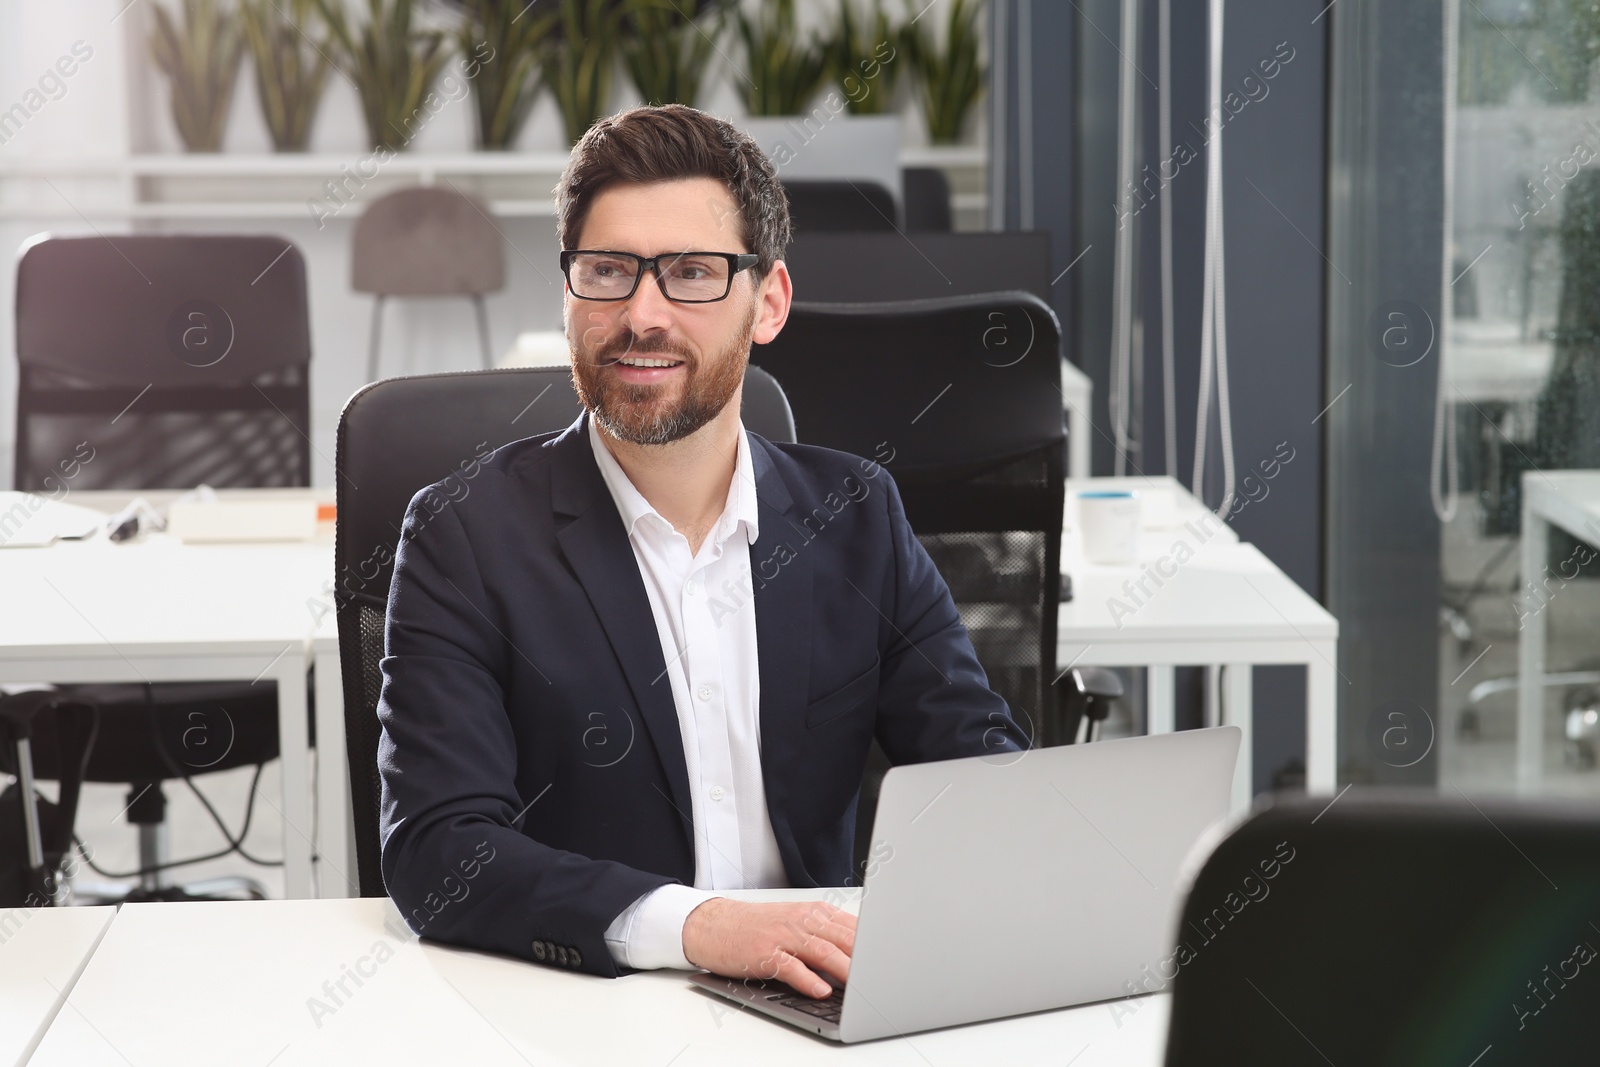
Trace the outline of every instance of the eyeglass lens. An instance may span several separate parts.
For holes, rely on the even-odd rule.
[[[675,300],[700,301],[722,299],[729,290],[730,263],[721,256],[699,256],[686,254],[675,258],[658,260],[658,272],[668,297]],[[568,279],[575,296],[590,299],[615,299],[627,296],[633,290],[641,261],[633,256],[604,253],[585,253],[572,257]]]

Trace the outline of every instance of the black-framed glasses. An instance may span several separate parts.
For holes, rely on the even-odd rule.
[[[596,250],[562,250],[559,263],[572,294],[581,299],[599,301],[619,301],[629,299],[635,292],[646,270],[653,270],[664,297],[678,303],[707,303],[723,300],[729,295],[735,275],[756,265],[760,257],[756,254],[697,251],[666,253],[647,258],[628,252]]]

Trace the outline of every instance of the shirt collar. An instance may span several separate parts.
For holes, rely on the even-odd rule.
[[[741,420],[738,434],[735,467],[724,509],[713,529],[712,540],[719,544],[735,533],[741,525],[748,544],[755,544],[759,530],[757,493],[749,441]],[[588,435],[597,465],[631,537],[638,523],[648,515],[664,529],[671,530],[671,526],[640,493],[607,447],[592,417],[585,415]]]

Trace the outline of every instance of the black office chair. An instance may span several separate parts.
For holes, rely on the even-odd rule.
[[[829,180],[795,179],[781,182],[788,197],[793,230],[798,234],[831,231],[885,231],[893,235],[898,227],[899,210],[889,189],[878,183],[866,180]]]
[[[1185,903],[1172,954],[1127,977],[1129,992],[1172,991],[1166,1067],[1264,1067],[1325,1063],[1384,1066],[1593,1063],[1600,1040],[1595,1014],[1600,923],[1600,814],[1592,804],[1458,798],[1383,792],[1281,800],[1240,826],[1205,862]],[[1113,1015],[1149,1009],[1132,999],[1109,1004]]]
[[[304,263],[297,249],[282,238],[262,236],[121,236],[35,239],[24,247],[18,264],[16,314],[19,371],[14,488],[56,496],[66,489],[178,489],[309,485],[309,334]],[[33,730],[32,773],[45,779],[130,783],[128,818],[140,828],[140,887],[130,899],[182,899],[194,893],[264,895],[259,885],[240,878],[181,888],[168,885],[163,872],[175,864],[165,855],[163,782],[253,764],[258,768],[278,755],[276,698],[272,688],[232,682],[59,686],[46,701],[30,693],[6,699],[5,706]],[[64,701],[94,708],[95,728],[81,751],[49,726],[53,709]],[[18,773],[15,749],[0,750],[0,769]]]
[[[1062,398],[1058,389],[1060,326],[1051,308],[1030,293],[1010,292],[880,304],[795,304],[779,337],[753,350],[752,361],[778,379],[793,406],[799,440],[877,459],[899,485],[908,519],[947,582],[992,687],[1006,699],[1023,731],[1040,743],[1057,738],[1053,693],[1064,483]],[[870,763],[873,773],[858,805],[857,860],[869,839],[878,783],[889,763],[876,745]]]
[[[347,742],[359,888],[362,896],[384,896],[378,823],[381,784],[376,759],[380,725],[377,715],[387,602],[395,549],[407,505],[418,490],[449,477],[459,481],[468,493],[480,459],[507,443],[567,427],[581,411],[567,367],[537,367],[392,378],[366,386],[350,398],[339,421],[336,456],[338,513],[335,559],[335,600],[342,666]],[[782,392],[768,374],[752,368],[745,378],[742,415],[746,428],[776,442],[794,441],[794,421]]]

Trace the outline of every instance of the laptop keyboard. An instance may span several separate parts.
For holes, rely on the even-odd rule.
[[[837,986],[828,998],[816,999],[796,993],[779,983],[770,983],[776,991],[766,995],[765,999],[770,1002],[794,1009],[827,1022],[838,1024],[840,1019],[844,989]]]

